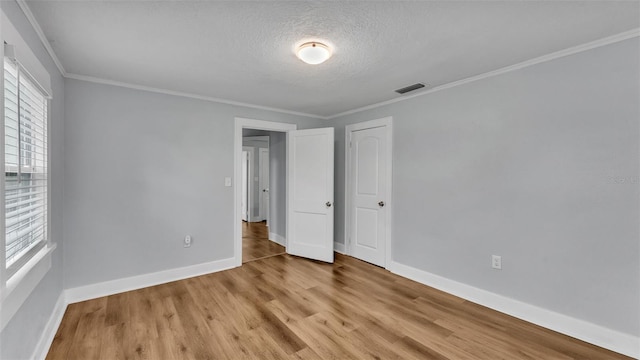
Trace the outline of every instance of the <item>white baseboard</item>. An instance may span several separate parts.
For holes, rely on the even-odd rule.
[[[44,329],[31,358],[37,360],[45,359],[53,340],[62,320],[68,304],[92,299],[169,282],[206,274],[226,270],[235,267],[235,258],[229,258],[220,260],[174,269],[94,284],[63,290],[58,299],[51,315]]]
[[[640,338],[635,336],[623,333],[506,297],[461,283],[393,261],[387,268],[391,272],[484,306],[538,325],[622,354],[636,358],[640,357]],[[33,353],[32,359],[45,359],[68,304],[169,282],[229,269],[235,267],[235,257],[201,264],[89,285],[64,290],[59,297]],[[284,237],[270,232],[269,237],[275,241],[284,244]],[[343,254],[345,249],[344,244],[334,243],[334,250]]]
[[[236,267],[235,258],[229,258],[195,265],[136,276],[83,286],[72,288],[65,290],[66,300],[68,304],[138,289],[183,279],[220,271]]]
[[[346,256],[346,251],[345,244],[343,244],[338,242],[334,242],[334,251],[339,253],[341,254],[345,254]]]
[[[393,261],[387,269],[396,274],[446,292],[492,309],[581,340],[634,358],[640,357],[640,337],[627,334],[613,330],[582,320],[574,318],[529,304],[461,283],[418,269]]]
[[[273,241],[281,245],[286,247],[286,238],[280,235],[275,233],[269,232],[269,240]]]
[[[67,307],[67,303],[65,297],[65,291],[62,291],[55,305],[52,313],[47,323],[35,348],[31,359],[38,360],[44,360],[46,357],[63,317]]]

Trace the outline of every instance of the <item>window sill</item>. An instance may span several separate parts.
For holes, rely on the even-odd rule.
[[[52,265],[51,255],[57,246],[55,244],[49,244],[43,248],[9,279],[8,279],[2,295],[2,299],[0,303],[0,332],[2,331],[29,296],[31,293],[48,272]]]

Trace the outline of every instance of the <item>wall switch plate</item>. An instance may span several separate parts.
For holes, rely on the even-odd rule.
[[[184,247],[186,248],[191,246],[192,240],[191,236],[190,235],[186,235],[184,239]]]
[[[231,187],[232,185],[232,181],[231,177],[225,177],[224,182],[225,180],[225,187]]]
[[[501,256],[496,255],[492,255],[492,268],[500,270],[502,269],[501,260]]]

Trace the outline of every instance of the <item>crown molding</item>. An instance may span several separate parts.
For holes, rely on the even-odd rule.
[[[456,81],[440,85],[424,91],[414,94],[365,106],[326,117],[332,119],[395,103],[404,101],[454,87],[503,74],[535,65],[575,54],[600,47],[626,40],[636,37],[640,37],[640,28],[636,28],[628,31],[604,38],[555,52],[491,71]]]
[[[66,71],[63,66],[50,44],[43,31],[25,0],[15,0],[25,15],[27,19],[31,25],[38,36],[42,44],[55,64],[62,76],[66,76],[67,75]]]
[[[328,116],[324,116],[246,103],[182,92],[146,86],[77,74],[67,73],[50,44],[43,31],[25,0],[15,0],[22,10],[36,32],[42,43],[62,75],[67,78],[146,91],[195,99],[219,103],[287,114],[325,120],[329,120],[395,103],[404,101],[454,87],[481,80],[549,61],[608,45],[640,36],[640,27],[614,35],[572,47],[491,71],[434,87],[418,93],[376,103]]]
[[[89,82],[115,86],[151,92],[189,98],[213,102],[236,106],[240,106],[250,108],[275,112],[319,119],[328,119],[322,116],[272,107],[257,105],[241,102],[206,96],[184,92],[146,86],[94,77],[90,76],[67,73],[65,77],[71,79],[79,80]]]

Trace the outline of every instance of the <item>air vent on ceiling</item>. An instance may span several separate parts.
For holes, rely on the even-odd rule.
[[[404,94],[418,89],[426,87],[424,86],[426,85],[421,83],[417,83],[400,89],[394,91],[400,94]]]

